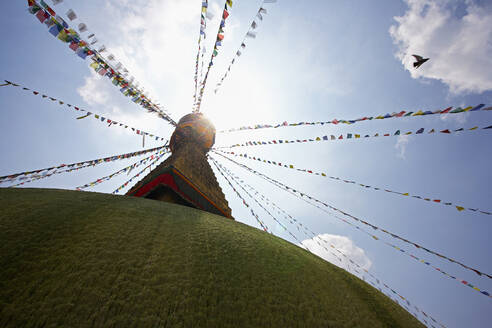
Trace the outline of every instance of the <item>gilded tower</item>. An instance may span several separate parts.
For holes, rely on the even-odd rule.
[[[230,209],[223,193],[207,160],[207,154],[215,141],[215,126],[201,113],[192,113],[181,118],[172,134],[169,145],[172,155],[128,191],[127,195],[152,199],[175,203],[192,207],[227,217],[232,219]]]

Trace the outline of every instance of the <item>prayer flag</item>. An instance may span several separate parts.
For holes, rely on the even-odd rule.
[[[481,104],[476,106],[473,108],[469,110],[471,111],[475,111],[480,109],[485,106],[485,104]]]
[[[61,29],[61,26],[59,26],[55,24],[56,25],[54,25],[49,29],[49,33],[56,37],[57,37]]]
[[[37,11],[36,15],[35,15],[42,24],[46,19],[50,17],[48,13],[41,9],[42,10]]]
[[[82,23],[79,23],[78,26],[79,31],[82,33],[87,31],[87,27],[86,24]]]
[[[66,14],[66,15],[70,20],[71,21],[75,20],[77,17],[77,16],[73,10],[71,9],[69,9],[67,13]]]

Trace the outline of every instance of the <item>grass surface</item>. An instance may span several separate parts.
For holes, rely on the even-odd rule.
[[[421,327],[417,320],[370,285],[298,247],[264,232],[218,216],[186,207],[145,199],[94,193],[44,189],[0,189],[0,327],[260,327]]]

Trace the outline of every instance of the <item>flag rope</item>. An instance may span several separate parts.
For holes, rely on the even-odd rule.
[[[90,187],[92,187],[110,179],[128,170],[129,172],[135,168],[140,166],[141,165],[146,163],[149,159],[152,160],[157,156],[163,154],[171,152],[168,150],[160,150],[154,154],[143,159],[113,173],[107,176],[98,179],[94,181],[81,186],[75,187],[75,189],[80,191],[81,190]]]
[[[246,48],[246,42],[245,44],[247,38],[256,38],[256,32],[254,32],[258,25],[256,18],[263,22],[263,15],[267,13],[266,9],[262,7],[267,3],[273,3],[277,0],[262,0],[261,4],[259,9],[255,15],[246,34],[241,42],[240,46],[234,55],[226,71],[220,80],[217,84],[214,91],[216,94],[221,86],[228,74],[231,70],[232,66],[235,62],[242,54],[241,50]]]
[[[56,174],[68,173],[77,170],[92,166],[95,166],[95,164],[86,164],[88,165],[84,165],[77,167],[59,171],[56,170],[50,173],[43,175],[39,176],[35,175],[31,176],[31,178],[25,178],[29,180],[27,180],[13,185],[8,186],[8,188],[13,188],[32,182],[40,180],[46,178],[50,177]],[[2,183],[1,180],[0,183]]]
[[[95,119],[99,120],[103,123],[109,123],[108,127],[113,126],[111,125],[124,127],[125,129],[129,128],[133,131],[135,131],[137,135],[147,135],[152,138],[155,137],[155,140],[159,140],[163,141],[164,138],[144,131],[130,126],[124,123],[114,121],[114,120],[104,117],[100,114],[94,113],[80,107],[70,104],[66,102],[39,92],[40,91],[33,90],[17,83],[5,80],[7,84],[15,87],[19,87],[26,91],[31,91],[32,95],[36,96],[41,95],[41,97],[48,100],[48,99],[62,106],[65,105],[70,108],[81,112],[85,112],[86,114],[82,116],[75,118],[78,120],[86,118],[93,115]]]
[[[365,190],[383,191],[389,193],[395,194],[406,197],[409,197],[429,202],[435,204],[441,204],[447,206],[454,206],[457,211],[461,212],[467,210],[487,215],[492,215],[492,213],[487,211],[482,210],[477,208],[466,207],[459,205],[457,205],[451,202],[446,202],[436,198],[430,198],[417,195],[412,195],[408,192],[404,192],[404,193],[384,188],[367,185],[359,182],[332,176],[330,176],[323,172],[316,172],[310,169],[302,169],[298,168],[291,164],[283,164],[279,162],[259,158],[251,156],[245,153],[237,154],[233,152],[229,152],[221,150],[216,150],[223,153],[231,155],[261,162],[279,167],[297,170],[297,171],[316,175],[331,179],[339,182],[343,182],[349,184],[357,185],[361,187]]]
[[[198,85],[198,76],[200,57],[200,53],[202,49],[201,45],[202,41],[202,34],[203,36],[203,40],[207,39],[206,38],[206,20],[208,5],[208,0],[203,0],[200,13],[200,29],[198,43],[198,48],[196,60],[194,79],[194,105],[197,101]],[[202,65],[203,63],[203,56],[205,48],[203,46],[202,59]]]
[[[218,165],[233,179],[236,178],[235,182],[239,185],[241,183],[257,195],[259,195],[262,200],[276,210],[283,214],[285,220],[297,228],[298,231],[302,231],[305,236],[309,239],[313,239],[317,238],[333,249],[347,260],[358,268],[366,273],[380,285],[380,280],[361,265],[352,259],[331,243],[322,238],[310,229],[307,225],[303,224],[273,202],[255,188],[247,183],[228,169],[215,160]],[[385,283],[383,282],[384,287],[388,289],[393,293],[403,300],[406,301],[409,306],[412,306],[408,300]],[[417,309],[417,312],[424,314],[424,316],[428,317],[441,327],[445,327],[444,325],[436,321],[432,316],[428,315],[417,307],[413,306]],[[338,256],[316,241],[318,245],[338,258]],[[240,183],[236,180],[240,178]],[[354,270],[361,275],[358,271],[354,269]],[[212,156],[209,157],[213,160]],[[304,244],[301,241],[300,244]],[[409,312],[411,311],[407,308]],[[421,319],[425,321],[422,317]]]
[[[305,122],[291,123],[284,121],[283,123],[274,125],[266,124],[256,124],[253,126],[245,126],[218,131],[218,133],[235,132],[235,131],[252,130],[270,128],[291,127],[296,126],[315,125],[342,124],[348,124],[348,125],[363,121],[378,120],[392,118],[412,117],[432,115],[441,114],[441,115],[448,114],[456,114],[466,112],[487,111],[491,111],[492,107],[484,107],[486,104],[480,104],[476,106],[458,107],[454,111],[452,106],[442,110],[426,111],[420,110],[416,112],[410,111],[401,111],[398,113],[395,112],[391,114],[388,113],[384,115],[372,116],[364,116],[361,118],[348,120],[344,119],[334,119],[330,121]]]
[[[220,149],[240,147],[255,146],[278,144],[301,143],[311,142],[344,140],[349,139],[363,139],[371,137],[382,137],[408,135],[422,135],[424,132],[424,128],[420,128],[414,134],[411,130],[402,134],[400,130],[398,130],[393,133],[376,133],[372,136],[368,134],[363,136],[363,134],[349,133],[346,134],[345,139],[343,134],[340,134],[340,136],[330,135],[318,136],[315,138],[306,139],[286,140],[254,141],[247,141],[240,144],[235,144],[226,146],[216,147],[216,149]],[[454,129],[456,130],[450,129],[437,130],[433,128],[425,134],[433,134],[438,132],[444,134],[449,134],[466,131],[478,131],[479,127],[477,126],[465,129],[463,128]],[[481,128],[482,129],[492,129],[492,125]]]
[[[158,162],[166,153],[162,153],[164,154],[159,155],[156,159],[138,173],[128,180],[123,184],[112,192],[112,194],[116,194],[125,187],[132,181],[136,178],[140,176],[145,170]]]
[[[201,105],[203,96],[210,70],[213,64],[213,60],[218,54],[218,47],[221,46],[221,43],[224,38],[224,32],[222,29],[225,25],[225,21],[229,15],[228,9],[228,5],[232,8],[232,0],[225,0],[223,13],[222,14],[222,18],[219,26],[215,43],[214,47],[208,67],[204,78],[201,84],[197,102],[193,111],[194,112],[200,112]]]
[[[250,209],[250,213],[255,219],[261,227],[265,232],[269,232],[267,227],[266,225],[253,210],[250,206],[249,204],[244,198],[232,184],[229,180],[222,172],[218,167],[217,169],[218,171],[223,177],[232,189],[235,192],[239,199],[241,199],[244,206]]]
[[[86,41],[72,28],[49,6],[42,0],[40,2],[42,7],[38,4],[36,0],[28,0],[28,11],[36,17],[40,22],[48,27],[49,33],[56,37],[61,41],[69,44],[69,48],[75,52],[80,57],[85,60],[87,56],[93,55],[90,67],[94,68],[101,76],[106,76],[111,79],[114,85],[121,87],[120,91],[126,96],[133,96],[132,101],[150,112],[157,113],[158,116],[175,126],[176,122],[156,104],[147,97],[142,90],[138,89],[136,85],[132,84],[134,80],[123,77],[129,72],[125,67],[123,74],[119,72],[120,67],[113,67],[99,54],[107,50],[104,45],[97,50],[91,46],[98,41],[95,37],[90,43]],[[83,23],[84,29],[79,23],[79,29],[80,33],[86,32],[86,27]],[[72,9],[73,16],[70,20],[76,19],[76,16]],[[93,33],[87,37],[89,39],[95,35]]]
[[[283,224],[254,197],[239,183],[233,175],[229,172],[219,163],[211,156],[209,156],[210,159],[217,169],[219,171],[223,170],[229,177],[234,182],[259,206],[270,216],[272,217],[274,221],[278,223],[281,227],[301,245],[307,249],[311,252],[307,247],[307,246],[302,244],[302,241],[301,241]],[[335,256],[341,261],[342,261],[336,254],[332,254]]]
[[[26,179],[31,175],[36,175],[42,172],[47,171],[55,170],[63,168],[73,168],[74,166],[81,167],[85,165],[88,165],[83,167],[93,166],[105,162],[110,162],[129,158],[142,155],[151,152],[157,151],[169,147],[165,145],[145,150],[117,155],[91,160],[68,164],[63,164],[56,166],[30,171],[22,172],[0,177],[0,183],[7,182],[11,182],[17,179],[21,180]]]
[[[471,267],[464,264],[454,259],[448,257],[424,247],[418,244],[400,236],[386,230],[368,222],[362,219],[358,218],[339,209],[325,202],[319,200],[315,198],[297,190],[289,187],[284,184],[261,173],[252,169],[247,166],[232,159],[218,152],[214,151],[217,154],[226,159],[247,170],[260,176],[274,184],[278,187],[284,189],[291,190],[295,193],[297,193],[303,197],[306,197],[315,202],[344,215],[375,230],[379,230],[395,239],[402,241],[426,252],[447,260],[452,263],[459,265],[464,268],[475,273],[480,276],[484,276],[490,279],[492,279],[491,275],[483,272]],[[485,294],[488,296],[490,294]]]

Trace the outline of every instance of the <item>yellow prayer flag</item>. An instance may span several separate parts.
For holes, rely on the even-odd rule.
[[[322,176],[326,177],[326,174],[325,173],[321,173]]]
[[[466,112],[467,111],[468,111],[474,107],[470,106],[465,108],[462,110]]]
[[[401,195],[408,196],[409,196],[409,193],[404,193]]]
[[[371,235],[373,239],[378,240],[379,238],[373,235]]]
[[[319,141],[322,139],[319,137],[318,137],[314,140]]]
[[[360,135],[359,134],[355,134],[355,138],[360,138]]]
[[[474,130],[478,129],[478,126],[476,126],[469,129],[470,130]]]
[[[463,211],[465,208],[461,206],[456,206],[457,210],[459,211]]]
[[[423,110],[420,110],[415,113],[411,115],[413,116],[423,115],[424,113],[421,111]]]
[[[293,165],[289,165],[289,168],[293,169],[295,167]]]
[[[92,62],[89,66],[94,69],[97,69],[99,66],[100,65],[96,62]]]

